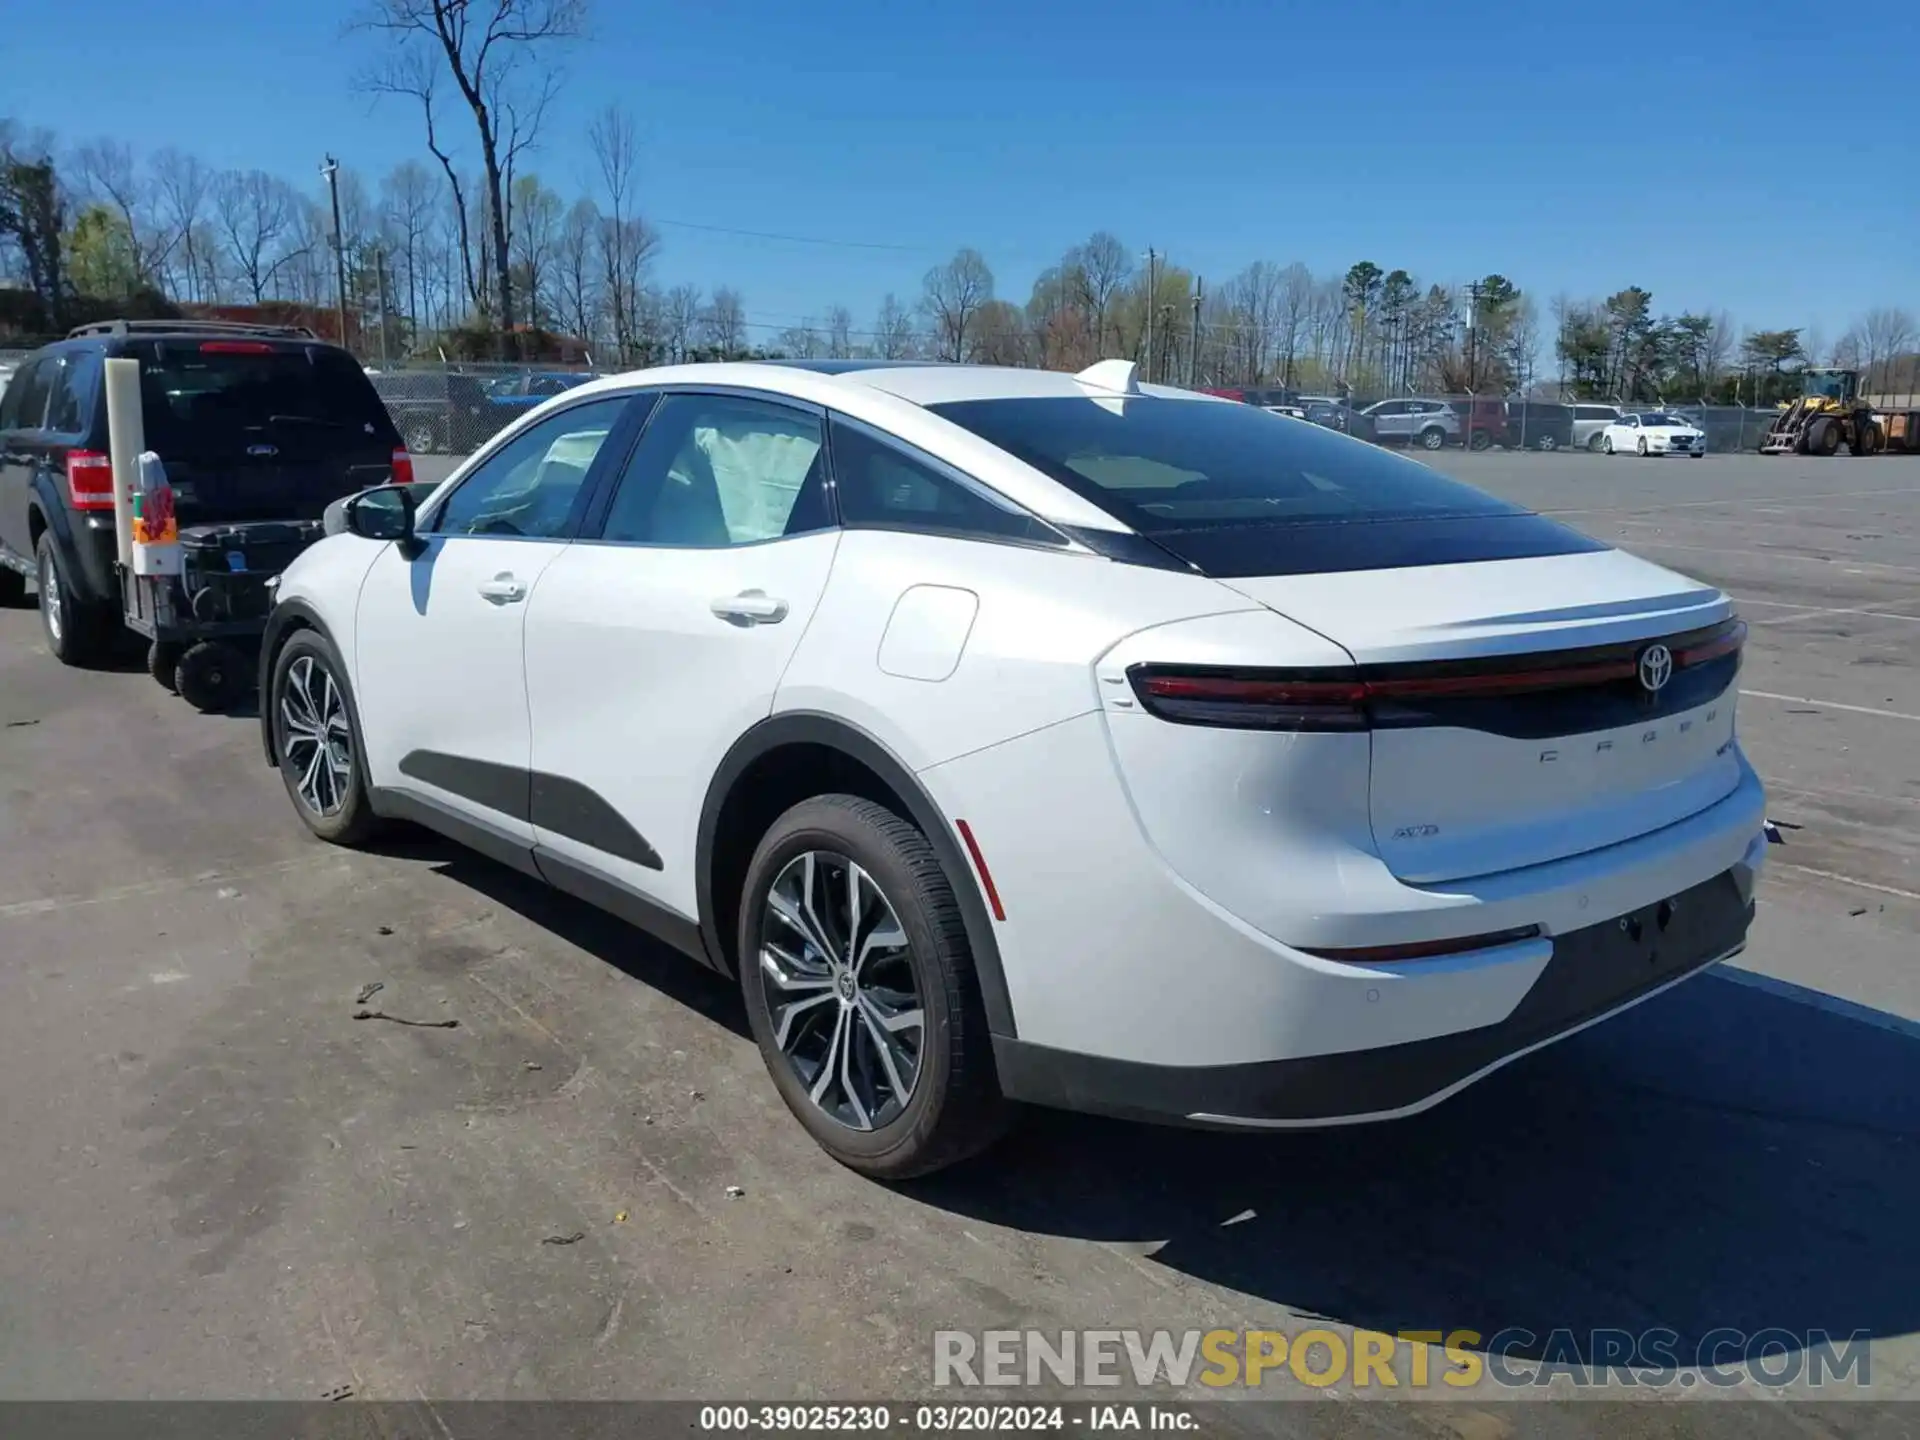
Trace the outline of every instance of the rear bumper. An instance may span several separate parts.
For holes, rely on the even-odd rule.
[[[1292,1128],[1395,1119],[1424,1110],[1527,1053],[1620,1012],[1742,950],[1754,912],[1752,890],[1765,838],[1757,838],[1748,858],[1712,879],[1635,912],[1553,938],[1553,954],[1512,1013],[1492,1025],[1379,1048],[1244,1064],[1194,1067],[1155,1065],[1061,1051],[1015,1039],[995,1037],[995,1053],[1002,1086],[1009,1095],[1030,1103],[1131,1118],[1221,1128]]]

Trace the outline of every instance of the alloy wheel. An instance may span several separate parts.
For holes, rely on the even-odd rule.
[[[894,908],[871,874],[845,855],[813,849],[791,859],[776,876],[765,901],[759,958],[774,1042],[813,1105],[837,1123],[859,1131],[872,1131],[896,1119],[910,1101],[920,1076],[924,1037],[924,1008],[909,942]]]
[[[50,557],[41,565],[38,580],[41,608],[45,624],[51,638],[57,643],[64,639],[63,598],[56,567]]]
[[[351,728],[342,691],[327,668],[310,655],[300,655],[289,668],[278,705],[279,750],[288,769],[299,773],[294,787],[301,803],[316,816],[329,817],[341,811],[350,792],[353,760]]]

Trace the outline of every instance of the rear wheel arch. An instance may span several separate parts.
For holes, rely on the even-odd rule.
[[[740,892],[756,846],[774,821],[790,807],[818,794],[851,794],[882,804],[919,829],[927,838],[959,902],[991,1033],[1011,1037],[1016,1033],[997,942],[977,878],[949,820],[905,764],[874,736],[837,716],[794,711],[764,720],[734,743],[711,779],[701,816],[696,849],[696,881],[702,937],[712,961],[727,974],[738,974],[735,950]]]

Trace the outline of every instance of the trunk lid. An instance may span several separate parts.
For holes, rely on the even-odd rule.
[[[1739,784],[1739,761],[1732,745],[1738,656],[1721,633],[1733,613],[1724,594],[1615,550],[1591,553],[1382,571],[1235,578],[1221,582],[1339,644],[1388,691],[1409,677],[1441,681],[1440,694],[1374,704],[1369,812],[1377,849],[1396,876],[1413,883],[1439,883],[1485,875],[1598,849],[1677,822],[1725,797]],[[1639,670],[1640,656],[1655,641],[1668,644],[1674,663],[1659,690],[1648,692]]]

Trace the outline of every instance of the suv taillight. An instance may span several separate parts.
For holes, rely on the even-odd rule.
[[[409,451],[404,448],[396,448],[392,453],[391,461],[392,483],[410,485],[414,483],[414,474],[413,463]]]
[[[113,474],[110,456],[104,453],[82,450],[69,451],[66,462],[70,502],[74,509],[87,511],[112,510],[114,506]]]

